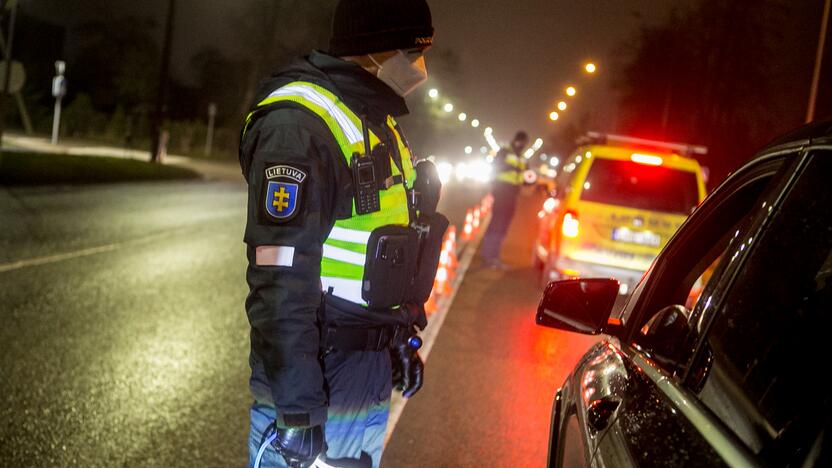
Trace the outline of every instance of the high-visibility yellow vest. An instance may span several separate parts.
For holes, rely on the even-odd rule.
[[[380,192],[381,211],[358,216],[353,200],[352,217],[337,221],[323,246],[323,256],[321,264],[321,280],[323,291],[333,290],[333,295],[360,305],[368,305],[362,298],[362,283],[369,238],[372,231],[383,226],[394,225],[407,226],[411,223],[406,189],[412,189],[415,177],[412,155],[403,138],[398,132],[396,123],[392,116],[388,116],[386,124],[396,139],[401,159],[402,173],[391,159],[392,176],[401,175],[405,181]],[[365,147],[361,119],[330,91],[313,83],[298,81],[280,87],[258,104],[256,109],[246,118],[246,129],[258,109],[280,102],[291,102],[304,106],[322,119],[333,134],[349,166],[354,153],[365,154]],[[372,148],[381,143],[378,136],[369,130],[370,146]]]
[[[525,163],[524,159],[509,151],[505,157],[505,163],[508,167],[497,174],[496,180],[500,182],[507,183],[513,185],[522,185],[524,181],[523,173],[525,169]]]

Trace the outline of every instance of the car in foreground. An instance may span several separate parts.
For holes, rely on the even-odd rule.
[[[830,357],[828,341],[832,323],[832,120],[807,126],[770,145],[722,183],[686,221],[657,258],[620,312],[612,313],[619,289],[618,281],[607,278],[577,278],[548,284],[535,317],[539,325],[586,334],[603,334],[603,338],[586,353],[556,393],[551,416],[549,466],[796,466],[832,466],[832,395],[824,377]]]
[[[589,133],[570,158],[564,161],[556,178],[554,196],[546,200],[539,214],[539,230],[533,253],[533,262],[540,272],[543,285],[552,280],[576,277],[610,276],[619,280],[622,295],[626,296],[635,286],[661,249],[693,210],[706,197],[704,170],[692,156],[708,153],[705,147],[646,140],[630,137]]]

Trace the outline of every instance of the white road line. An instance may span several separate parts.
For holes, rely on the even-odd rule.
[[[466,246],[458,264],[457,274],[449,294],[441,298],[437,306],[437,311],[431,315],[428,326],[421,334],[424,343],[420,353],[421,358],[426,362],[451,306],[460,288],[465,275],[471,264],[491,218],[480,224],[480,230],[476,238]],[[391,400],[390,411],[384,443],[385,449],[391,438],[396,426],[409,399],[402,397],[400,393],[394,390]]]
[[[39,257],[0,264],[0,273],[31,267],[54,263],[72,259],[90,256],[117,250],[126,246],[144,243],[171,236],[179,232],[188,228],[184,227],[127,241],[103,245],[54,255]]]

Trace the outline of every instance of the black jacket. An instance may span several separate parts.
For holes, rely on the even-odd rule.
[[[320,268],[323,244],[337,219],[348,218],[352,212],[352,178],[346,159],[323,121],[312,112],[296,104],[281,104],[258,114],[241,140],[240,163],[249,186],[248,219],[245,234],[249,264],[247,275],[250,292],[245,303],[251,329],[251,387],[257,401],[275,404],[280,426],[301,426],[322,424],[326,420],[327,398],[324,379],[319,358],[320,322],[365,326],[406,321],[404,317],[385,316],[381,314],[353,314],[330,310],[321,315]],[[293,81],[306,81],[322,86],[341,98],[351,110],[366,117],[373,127],[383,126],[387,115],[399,116],[407,113],[406,103],[385,84],[359,66],[319,52],[314,53],[295,62],[263,83],[254,103],[260,102],[273,91]],[[282,219],[275,218],[277,204],[284,202],[269,195],[278,195],[266,171],[275,167],[288,167],[306,175],[294,196],[287,196],[285,210],[294,209],[293,217]],[[278,266],[258,264],[258,246],[294,248],[293,255]]]

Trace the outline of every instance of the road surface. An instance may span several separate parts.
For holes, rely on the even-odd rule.
[[[238,182],[170,182],[79,187],[0,188],[0,341],[3,345],[0,355],[0,458],[5,466],[244,466],[248,423],[248,326],[242,305],[246,294],[243,233],[245,190]],[[521,228],[513,230],[509,250],[518,252],[517,269],[507,273],[472,269],[449,315],[429,360],[426,388],[407,406],[384,459],[387,466],[451,466],[500,465],[515,461],[541,461],[551,394],[579,349],[571,345],[573,337],[533,328],[531,314],[539,296],[526,263],[529,249]],[[449,188],[445,209],[457,223],[481,195],[478,191]]]
[[[536,197],[526,197],[521,199],[503,251],[503,260],[511,266],[506,272],[485,268],[476,260],[468,272],[432,350],[426,367],[425,386],[407,405],[384,454],[382,466],[401,467],[545,467],[551,407],[555,391],[584,352],[595,342],[594,338],[537,327],[533,318],[541,295],[536,273],[531,266],[531,247],[536,225],[536,214],[543,202]]]

